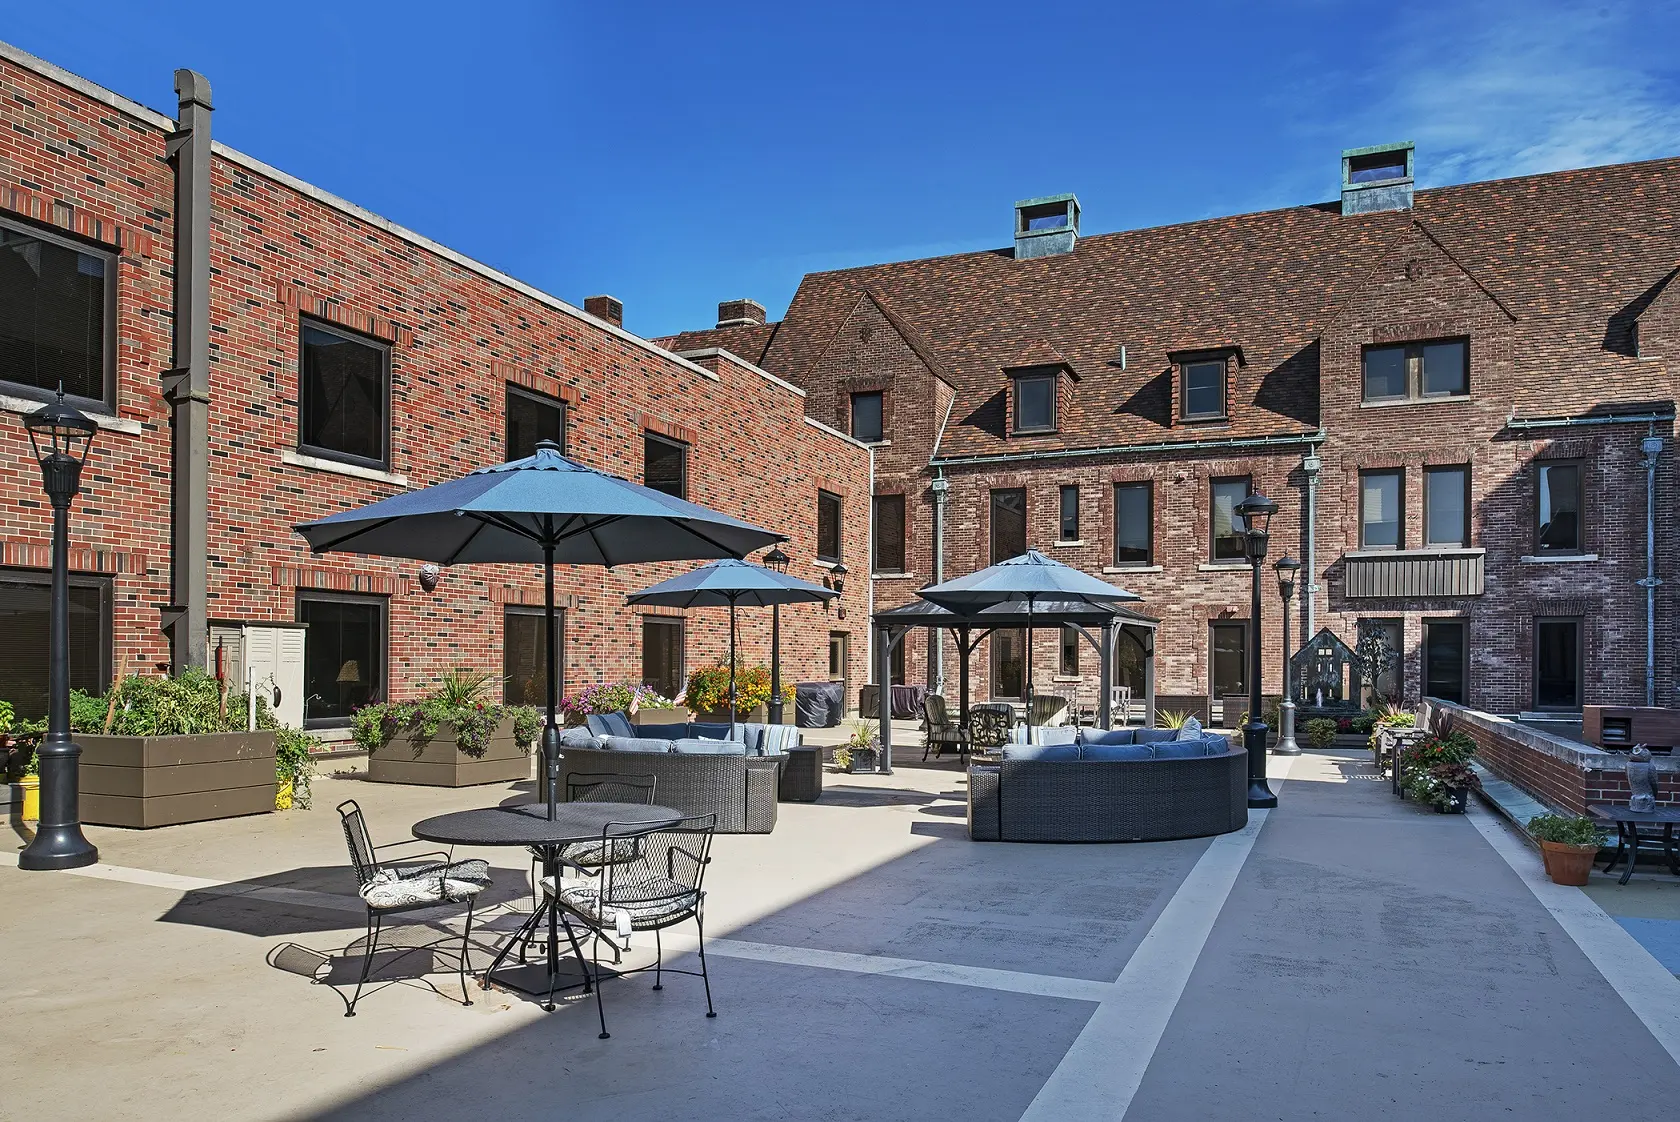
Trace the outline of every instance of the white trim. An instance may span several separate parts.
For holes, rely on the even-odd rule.
[[[830,561],[814,557],[811,563],[815,567],[827,570],[831,570],[837,567],[840,562],[836,561]]]
[[[407,476],[380,469],[347,463],[327,458],[301,453],[293,449],[282,449],[280,459],[288,465],[408,488]]]
[[[1386,399],[1371,401],[1362,400],[1359,404],[1359,408],[1383,408],[1437,404],[1466,403],[1474,399],[1469,393],[1426,397],[1413,397]]]
[[[1524,555],[1519,558],[1520,563],[1525,564],[1587,563],[1597,562],[1601,559],[1597,553],[1579,553],[1563,555]]]
[[[873,445],[862,442],[807,415],[803,419],[805,423],[826,433],[844,440],[871,453],[871,461],[873,465]]]
[[[948,388],[952,388],[952,395],[947,405],[944,416],[941,420],[934,444],[929,459],[931,464],[938,459],[940,449],[955,401],[957,395],[955,387],[950,386],[950,382],[945,382]],[[938,375],[934,374],[935,379],[944,382]]]
[[[870,579],[875,580],[891,581],[898,580],[913,580],[918,579],[918,575],[913,572],[871,572]]]
[[[50,80],[65,86],[89,98],[128,115],[164,132],[173,132],[178,123],[167,115],[130,100],[102,86],[30,54],[11,44],[0,41],[0,57]]]
[[[1135,573],[1159,573],[1165,571],[1161,565],[1148,565],[1146,566],[1104,566],[1101,571],[1105,575]],[[1225,566],[1219,566],[1222,570]]]
[[[1197,570],[1201,572],[1249,572],[1252,566],[1247,562],[1204,562],[1197,565]]]
[[[741,366],[802,399],[808,396],[804,390],[748,361],[736,353],[720,347],[711,347],[674,353],[682,358],[695,359],[706,357],[726,357],[737,365]]]
[[[1074,540],[1058,540],[1051,543],[1054,548],[1059,548],[1080,547],[1087,544],[1083,539],[1076,539]]]
[[[83,410],[84,415],[94,422],[100,430],[120,432],[130,435],[140,435],[144,429],[141,421],[102,412]],[[42,408],[47,402],[7,395],[0,395],[0,411],[10,412],[23,417]]]

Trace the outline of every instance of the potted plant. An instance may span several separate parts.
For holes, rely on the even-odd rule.
[[[320,743],[317,738],[295,729],[275,728],[277,784],[275,802],[275,810],[306,809],[310,807],[311,784],[315,771],[313,748]]]
[[[853,774],[878,772],[879,750],[878,727],[873,721],[859,720],[851,723],[852,732],[846,741],[834,749],[833,757],[836,767]]]
[[[1605,839],[1605,832],[1591,819],[1584,816],[1563,816],[1547,814],[1530,818],[1527,829],[1540,846],[1546,871],[1555,884],[1580,887],[1586,885],[1599,849]]]
[[[712,666],[699,668],[692,673],[683,696],[686,704],[701,721],[729,722],[729,668],[727,662]],[[765,666],[743,666],[736,664],[736,707],[735,720],[764,722],[770,697],[770,673]],[[784,706],[792,707],[796,690],[791,682],[783,687]]]
[[[1445,735],[1429,737],[1408,748],[1401,756],[1402,788],[1405,795],[1430,806],[1440,813],[1462,813],[1466,810],[1468,792],[1479,788],[1479,780],[1470,763],[1475,751],[1475,742],[1463,732],[1450,732]]]
[[[368,779],[375,781],[453,787],[530,779],[530,751],[542,727],[542,718],[534,707],[500,705],[485,698],[492,675],[458,668],[441,679],[433,691],[419,701],[375,703],[356,710],[351,723],[355,742],[369,753]]]
[[[650,687],[637,683],[597,683],[583,688],[575,694],[560,701],[559,707],[562,718],[568,727],[582,726],[590,715],[622,712],[633,716],[646,712],[654,715],[653,720],[659,723],[687,723],[691,718],[687,709],[663,697]]]

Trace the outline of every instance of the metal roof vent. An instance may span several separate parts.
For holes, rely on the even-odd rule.
[[[1078,239],[1080,209],[1076,196],[1071,193],[1018,201],[1015,205],[1015,258],[1023,259],[1072,253]]]
[[[1411,209],[1413,204],[1414,172],[1414,143],[1405,142],[1344,150],[1342,154],[1342,211],[1344,215]]]

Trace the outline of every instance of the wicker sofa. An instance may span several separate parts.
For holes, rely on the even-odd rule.
[[[655,776],[655,802],[689,815],[716,814],[718,833],[771,833],[776,825],[780,766],[778,758],[727,754],[703,754],[582,747],[571,742],[563,745],[559,791],[565,793],[572,775],[606,773]]]
[[[1247,752],[1220,735],[1189,741],[1172,740],[1169,730],[1079,730],[1072,744],[1005,747],[1001,762],[973,765],[968,770],[970,838],[981,841],[1101,842],[1161,840],[1216,835],[1241,829],[1247,822]]]

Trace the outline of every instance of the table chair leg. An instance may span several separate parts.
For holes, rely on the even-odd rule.
[[[469,905],[466,916],[459,968],[459,976],[463,993],[463,1005],[469,1007],[473,1005],[468,985],[468,969],[470,950],[470,935],[476,898],[476,894],[469,899]]]
[[[370,909],[368,916],[367,934],[362,966],[356,987],[345,1014],[346,1017],[355,1017],[355,1006],[359,1001],[360,994],[369,974],[373,955],[382,923],[382,916]]]

